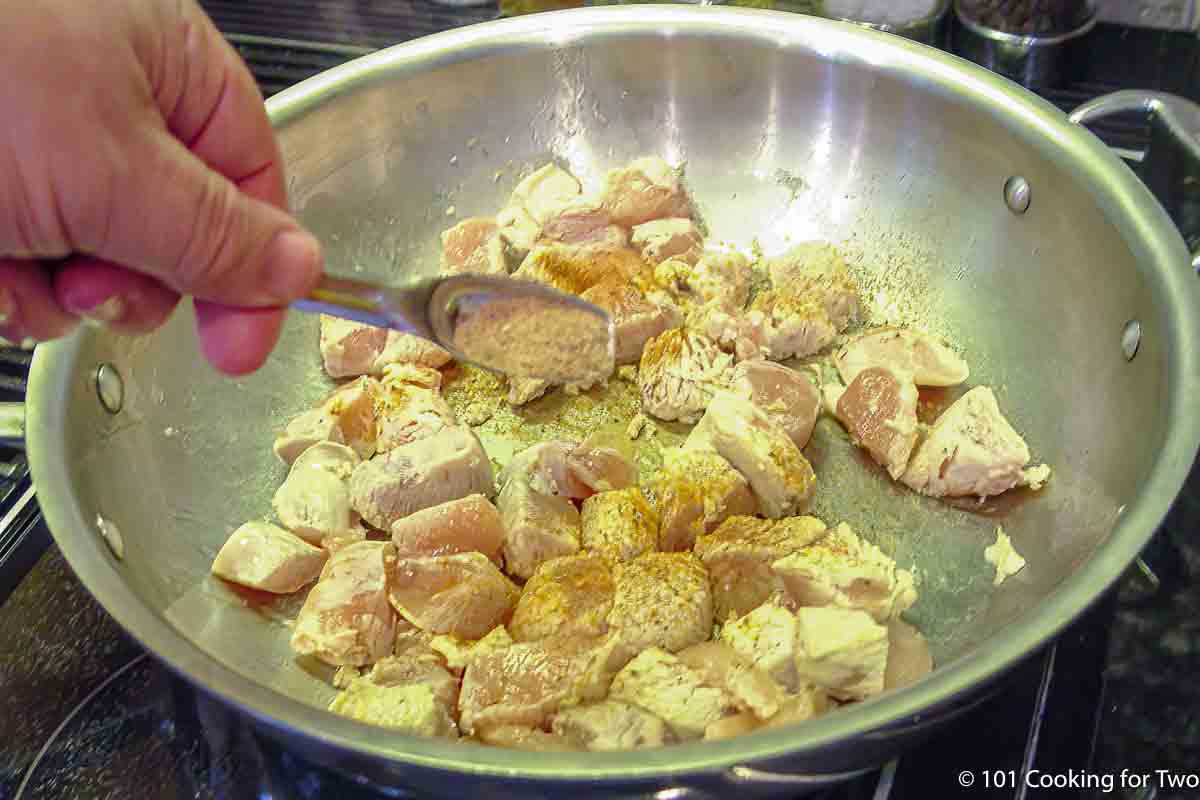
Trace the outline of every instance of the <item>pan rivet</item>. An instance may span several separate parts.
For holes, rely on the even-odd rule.
[[[1141,325],[1139,321],[1135,320],[1130,320],[1124,327],[1121,342],[1122,350],[1127,360],[1131,361],[1136,355],[1139,349],[1141,336]]]
[[[1012,176],[1005,181],[1004,188],[1004,200],[1010,211],[1016,214],[1023,214],[1029,209],[1031,201],[1031,189],[1027,181],[1019,176]]]
[[[123,379],[114,366],[109,363],[103,363],[98,366],[95,375],[95,381],[97,393],[102,406],[111,414],[116,414],[123,408],[124,390]]]

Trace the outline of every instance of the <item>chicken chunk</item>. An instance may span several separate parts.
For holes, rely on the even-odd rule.
[[[510,619],[520,591],[487,557],[480,553],[469,552],[440,556],[398,559],[391,574],[389,597],[393,607],[407,620],[423,630],[438,634],[448,634],[467,639],[477,639]]]
[[[776,360],[805,357],[818,353],[833,342],[837,335],[838,331],[821,305],[814,299],[784,291],[768,290],[758,293],[751,303],[748,319],[761,330],[765,351],[769,358]]]
[[[549,559],[575,554],[580,548],[580,515],[572,502],[564,497],[544,494],[532,488],[525,479],[510,479],[504,486],[497,499],[497,506],[501,514],[505,530],[503,547],[506,569],[510,574],[523,579],[531,577],[538,566]]]
[[[900,480],[918,492],[937,497],[977,496],[981,498],[996,495],[1018,486],[1028,484],[1037,487],[1048,477],[1049,468],[1044,466],[1026,468],[1030,458],[1028,446],[1002,414],[991,388],[980,386],[970,390],[948,408],[935,422],[926,438],[917,449]]]
[[[817,685],[838,700],[861,700],[882,692],[888,652],[888,630],[864,611],[825,607],[810,607],[797,609],[796,667],[800,680]]]
[[[296,619],[291,640],[292,649],[302,655],[311,655],[333,666],[370,664],[391,653],[395,632],[395,616],[387,597],[387,577],[394,554],[390,543],[363,541],[340,548],[331,555],[314,587],[310,591]]]
[[[427,438],[455,425],[456,421],[453,411],[437,390],[418,385],[397,381],[385,381],[377,398],[377,431],[376,454],[382,454],[401,446]]]
[[[512,749],[540,752],[556,752],[573,751],[578,749],[574,744],[563,737],[531,726],[504,724],[484,727],[477,731],[476,738],[481,744]]]
[[[768,417],[782,428],[800,449],[808,443],[820,409],[820,397],[817,388],[809,377],[797,371],[768,361],[742,361],[733,370],[731,384],[732,391],[751,401],[766,413]]]
[[[717,453],[703,450],[672,449],[663,452],[663,467],[650,478],[648,489],[660,517],[658,548],[665,552],[692,550],[698,536],[712,531],[731,516],[757,514],[758,503],[745,478]]]
[[[299,455],[292,464],[292,470],[317,469],[327,472],[341,479],[347,479],[361,460],[357,453],[348,446],[328,441],[321,441],[310,446]]]
[[[795,615],[777,602],[766,602],[737,619],[731,619],[723,624],[720,631],[720,641],[728,645],[746,659],[755,667],[769,675],[780,685],[790,692],[798,691],[802,686],[796,667],[796,648],[798,625]]]
[[[612,608],[608,618],[609,625],[633,653],[649,647],[657,647],[672,653],[710,638],[713,622],[713,603],[708,574],[701,562],[691,553],[649,553],[632,561],[618,564],[614,567],[615,591]]]
[[[411,735],[442,738],[457,738],[458,731],[449,707],[438,700],[432,687],[421,683],[393,686],[380,686],[365,676],[351,681],[348,687],[337,695],[328,707],[331,712],[366,723],[396,730]]]
[[[523,259],[535,245],[541,234],[541,227],[522,205],[510,205],[498,213],[496,219],[498,234],[507,251],[518,259]]]
[[[658,264],[669,259],[674,259],[690,264],[695,264],[703,250],[703,237],[698,227],[690,218],[672,218],[655,220],[633,227],[630,240],[633,246],[641,252],[644,259],[651,264]]]
[[[351,508],[350,493],[345,480],[327,470],[293,466],[285,480],[273,496],[272,505],[283,526],[309,543],[318,544],[327,538],[345,535],[356,522]]]
[[[625,229],[611,223],[608,213],[593,201],[581,197],[543,222],[541,230],[542,239],[596,252],[621,250],[629,246],[629,235]]]
[[[609,697],[641,708],[662,719],[679,740],[699,739],[704,735],[706,727],[722,718],[736,713],[736,700],[723,689],[706,685],[702,676],[674,655],[655,646],[643,651],[616,674],[612,682]]]
[[[580,200],[581,186],[578,180],[568,172],[553,164],[546,164],[520,181],[513,191],[508,206],[519,206],[525,209],[533,220],[540,226]]]
[[[614,676],[628,661],[630,654],[614,637],[599,640],[563,640],[517,643],[505,649],[479,655],[471,660],[463,675],[459,704],[461,729],[468,735],[501,725],[522,725],[537,728],[543,727],[552,715],[561,708],[603,699]]]
[[[580,295],[585,291],[604,282],[627,282],[645,270],[646,266],[637,252],[627,249],[598,249],[550,242],[539,244],[530,251],[514,274],[515,278],[538,282],[570,294]]]
[[[611,562],[629,561],[655,549],[658,536],[659,518],[636,485],[629,488],[595,494],[583,501],[581,512],[581,543],[583,548]]]
[[[772,571],[781,578],[789,600],[797,606],[828,606],[866,611],[877,621],[882,623],[894,618],[915,603],[917,597],[911,572],[897,568],[894,560],[887,556],[874,545],[861,539],[847,524],[841,523],[815,542],[773,563]]]
[[[526,583],[516,606],[509,627],[515,641],[533,641],[555,637],[593,638],[607,634],[609,629],[608,617],[613,605],[615,585],[609,564],[602,558],[587,553],[550,559],[540,564]]]
[[[274,444],[274,451],[285,463],[291,463],[302,453],[317,442],[328,441],[349,446],[362,458],[370,458],[375,452],[377,433],[375,406],[379,383],[370,377],[363,377],[337,388],[317,407],[301,414],[289,422]]]
[[[276,594],[288,594],[297,591],[318,577],[327,558],[325,551],[311,545],[288,531],[266,522],[252,521],[238,527],[217,553],[211,568],[213,574],[227,581],[251,588]]]
[[[661,419],[694,422],[701,417],[716,393],[727,386],[733,357],[721,351],[712,341],[681,329],[671,329],[648,341],[641,357],[638,375],[638,381],[644,412]]]
[[[508,391],[506,397],[507,402],[514,407],[518,407],[524,405],[540,398],[551,388],[552,384],[548,381],[538,378],[522,378],[508,377]]]
[[[450,353],[439,345],[423,337],[389,329],[384,346],[371,368],[370,373],[374,375],[383,374],[389,365],[410,364],[435,369],[441,368],[452,360]]]
[[[886,469],[893,479],[898,479],[904,474],[919,436],[917,413],[918,391],[908,376],[898,374],[889,367],[879,366],[861,370],[836,401],[836,417],[846,428],[855,444],[867,450],[874,460]]]
[[[651,300],[633,285],[618,281],[606,281],[593,286],[582,293],[581,298],[607,311],[612,319],[614,334],[615,360],[617,364],[637,363],[648,341],[666,331],[682,324],[683,318],[678,308],[667,299]]]
[[[688,217],[692,216],[692,202],[679,179],[679,173],[657,155],[634,160],[629,166],[609,170],[604,179],[603,204],[615,223],[629,228],[657,219]]]
[[[898,374],[910,376],[917,386],[942,387],[956,386],[966,381],[970,373],[966,362],[942,342],[927,334],[913,329],[886,327],[876,329],[855,338],[836,354],[834,361],[843,381],[849,385],[861,371],[874,367],[888,367]]]
[[[857,319],[860,313],[860,303],[857,285],[850,276],[846,263],[838,250],[827,242],[816,241],[799,244],[788,251],[768,260],[767,267],[774,290],[814,302],[820,307],[835,330],[840,332]]]
[[[933,659],[928,645],[921,633],[911,626],[898,619],[893,619],[887,623],[889,647],[883,685],[887,689],[896,689],[905,687],[917,682],[933,670]]]
[[[483,494],[474,494],[416,512],[393,523],[390,531],[399,558],[449,555],[457,553],[477,552],[486,556],[497,566],[502,565],[501,552],[504,535],[503,521],[497,508]]]
[[[600,702],[561,710],[552,718],[551,731],[578,747],[593,751],[623,751],[661,746],[671,741],[670,732],[662,719],[634,705],[613,700],[605,700]]]
[[[690,435],[686,447],[690,449],[713,449],[745,477],[755,494],[763,515],[772,518],[780,518],[797,513],[806,507],[815,485],[815,475],[811,466],[789,435],[761,409],[749,400],[729,391],[720,391],[714,395],[703,418]]]
[[[359,465],[350,478],[351,505],[370,525],[388,531],[395,521],[414,512],[473,494],[491,495],[494,491],[491,465],[478,440],[469,428],[451,427],[426,438],[396,448]]]
[[[468,640],[458,637],[444,634],[432,636],[429,647],[440,656],[450,672],[460,676],[472,659],[478,656],[508,648],[514,643],[505,626],[498,626],[482,638],[477,640]]]
[[[679,659],[697,673],[707,685],[724,689],[734,700],[739,710],[749,711],[760,720],[769,719],[779,711],[786,698],[784,688],[765,671],[757,667],[747,658],[727,644],[719,642],[700,642],[677,653]]]
[[[394,363],[412,363],[435,368],[441,367],[451,360],[450,354],[435,343],[423,338],[393,330],[380,328],[324,314],[320,317],[320,349],[327,374],[334,378],[381,374],[386,365]]]
[[[502,490],[511,480],[522,480],[528,483],[532,489],[546,495],[572,496],[573,483],[568,470],[568,459],[576,446],[570,441],[552,440],[535,444],[514,454],[498,474],[497,483]]]
[[[637,474],[636,469],[629,459],[615,447],[605,446],[602,436],[592,435],[571,449],[566,458],[567,496],[577,499],[584,499],[598,492],[609,492],[628,488],[636,484]]]
[[[711,251],[703,253],[694,263],[678,258],[672,258],[662,262],[655,267],[654,280],[679,302],[691,306],[710,304],[731,313],[739,313],[745,308],[749,295],[752,271],[746,258],[738,252]]]
[[[732,352],[739,361],[755,361],[767,358],[769,354],[767,347],[767,331],[761,324],[761,314],[757,317],[739,310],[730,310],[719,301],[711,301],[694,307],[687,312],[684,325],[687,329],[698,335],[706,337],[716,343],[726,352]]]
[[[717,622],[722,623],[730,618],[743,616],[783,590],[782,581],[771,571],[773,563],[809,545],[825,534],[826,524],[814,517],[791,517],[775,521],[736,515],[723,522],[712,534],[700,537],[696,543],[695,552],[709,572]]]
[[[442,232],[441,271],[445,273],[507,274],[508,270],[504,252],[504,244],[495,221],[491,218],[471,217]]]

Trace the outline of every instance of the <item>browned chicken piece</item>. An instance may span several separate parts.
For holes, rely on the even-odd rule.
[[[888,652],[888,630],[864,611],[825,607],[810,607],[797,609],[796,667],[799,680],[816,685],[838,700],[861,700],[882,692]]]
[[[552,732],[582,749],[593,751],[623,751],[661,746],[670,742],[672,738],[668,728],[662,719],[634,705],[613,700],[605,700],[600,702],[564,709],[555,714],[551,723]]]
[[[450,354],[438,345],[426,339],[397,331],[380,328],[323,314],[320,317],[320,349],[327,374],[334,378],[381,374],[389,363],[412,363],[437,369],[452,360]]]
[[[530,578],[538,566],[549,559],[575,554],[580,548],[580,515],[574,504],[568,498],[537,492],[525,479],[508,479],[496,500],[506,530],[503,549],[507,573],[522,579]]]
[[[820,410],[821,400],[817,387],[809,377],[795,370],[767,361],[742,361],[733,369],[731,389],[752,402],[766,413],[768,417],[782,428],[800,449],[807,445]]]
[[[245,523],[235,530],[217,553],[211,568],[213,574],[227,581],[262,591],[278,594],[288,594],[297,591],[317,578],[327,558],[325,551],[308,543],[284,529],[266,522],[254,521]]]
[[[595,493],[619,490],[634,486],[637,478],[636,468],[626,456],[616,448],[604,445],[602,436],[594,434],[572,448],[566,458],[567,496],[577,499],[584,499]]]
[[[593,252],[621,250],[629,246],[629,235],[626,229],[611,223],[608,213],[594,202],[581,197],[544,222],[541,231],[543,241],[554,242]]]
[[[769,358],[780,361],[795,357],[800,358],[818,353],[833,342],[838,332],[822,306],[816,301],[806,296],[793,294],[787,291],[767,290],[757,294],[751,303],[748,318],[753,325],[762,331],[764,350]]]
[[[676,449],[663,451],[663,467],[650,478],[648,489],[660,517],[658,548],[665,552],[692,550],[698,536],[711,532],[731,516],[757,514],[758,503],[745,478],[717,453],[703,450]]]
[[[384,687],[422,684],[430,687],[435,698],[447,706],[452,712],[457,703],[459,691],[459,681],[444,665],[439,656],[431,650],[426,649],[420,652],[412,652],[397,656],[388,656],[375,663],[368,676],[372,682]]]
[[[769,353],[767,346],[767,329],[761,325],[761,315],[757,318],[741,310],[730,310],[719,301],[712,301],[693,307],[688,311],[684,324],[686,328],[717,343],[722,349],[735,355],[738,361],[753,361],[765,359]]]
[[[665,298],[651,300],[638,288],[628,283],[616,281],[604,281],[582,292],[581,298],[609,312],[613,324],[615,360],[617,364],[637,363],[648,340],[682,324],[683,318],[678,308]]]
[[[708,641],[693,645],[679,652],[678,658],[697,673],[707,685],[724,689],[734,700],[739,710],[748,711],[761,720],[769,719],[779,711],[786,698],[785,690],[769,673],[756,667],[749,659],[725,643]]]
[[[883,366],[888,367],[898,374],[910,376],[917,386],[942,387],[956,386],[966,381],[970,373],[967,363],[944,343],[925,333],[913,329],[885,327],[870,331],[857,337],[837,352],[834,361],[843,381],[848,384],[860,373],[869,368]]]
[[[509,626],[513,639],[517,641],[533,641],[555,637],[592,638],[608,634],[608,618],[613,602],[615,585],[609,564],[597,555],[581,554],[554,558],[540,564],[526,583],[518,601]]]
[[[658,536],[659,518],[636,485],[628,488],[594,494],[583,501],[581,512],[581,543],[583,548],[611,562],[631,561],[644,554],[655,550]]]
[[[579,749],[570,741],[555,733],[551,733],[535,727],[519,725],[496,725],[483,727],[478,731],[475,738],[481,744],[497,747],[538,752],[567,752]]]
[[[615,591],[612,609],[608,618],[609,625],[633,653],[649,647],[658,647],[673,653],[710,637],[713,623],[713,604],[708,572],[692,553],[649,553],[629,562],[619,563],[614,567]]]
[[[908,376],[898,374],[889,367],[879,366],[862,370],[837,398],[835,409],[837,418],[846,428],[855,444],[867,450],[874,460],[886,469],[893,479],[899,479],[904,473],[919,436],[917,413],[918,391]]]
[[[762,604],[740,617],[728,620],[721,626],[720,641],[730,646],[757,668],[765,672],[789,692],[795,692],[803,687],[796,670],[797,621],[793,612],[782,605],[776,598]]]
[[[469,735],[501,725],[517,725],[542,728],[560,708],[602,699],[607,692],[613,676],[628,662],[631,654],[613,636],[597,640],[550,640],[515,644],[505,649],[479,655],[471,660],[463,675],[459,704],[461,729]]]
[[[329,711],[366,723],[395,730],[411,735],[433,738],[458,738],[458,730],[450,709],[436,698],[432,689],[427,683],[384,687],[376,684],[367,677],[360,677],[351,681],[347,688],[338,694],[330,704]]]
[[[1024,484],[1038,490],[1049,477],[1050,469],[1044,465],[1029,468],[1030,454],[1027,444],[1003,415],[990,388],[979,386],[970,390],[954,403],[936,420],[925,439],[917,449],[900,480],[918,492],[936,497],[993,496]]]
[[[310,591],[294,624],[291,646],[299,655],[310,655],[335,666],[370,664],[391,653],[395,631],[395,615],[388,601],[387,577],[394,555],[391,543],[364,541],[340,548],[331,555],[314,587]]]
[[[581,187],[579,181],[570,173],[551,163],[543,166],[520,181],[514,189],[509,202],[509,206],[519,206],[525,209],[533,220],[541,225],[580,201]]]
[[[602,200],[614,223],[631,228],[656,219],[691,217],[692,204],[681,182],[679,173],[658,156],[638,158],[626,167],[610,170],[605,177]]]
[[[857,285],[850,276],[846,263],[838,250],[828,243],[818,241],[803,243],[782,254],[768,260],[767,267],[775,290],[813,301],[824,311],[831,325],[840,333],[860,315],[860,303]]]
[[[707,685],[701,675],[676,656],[657,647],[652,647],[643,651],[614,676],[609,694],[610,699],[627,703],[643,709],[664,720],[676,738],[682,741],[700,739],[709,725],[737,712],[737,701],[723,689]]]
[[[912,575],[906,570],[898,569],[894,560],[887,556],[874,545],[862,539],[845,523],[841,523],[815,542],[773,563],[772,570],[782,581],[790,601],[797,606],[828,606],[866,611],[877,621],[882,623],[894,618],[914,604],[917,598]]]
[[[390,533],[399,558],[448,555],[458,553],[477,552],[486,556],[497,566],[502,566],[501,551],[504,535],[504,528],[500,513],[483,494],[474,494],[416,512],[393,523]]]
[[[710,251],[704,253],[693,263],[677,258],[668,259],[655,266],[654,280],[680,303],[691,306],[711,305],[731,313],[739,313],[745,308],[749,295],[752,270],[746,258],[738,252]]]
[[[683,329],[671,329],[648,341],[641,357],[638,374],[638,381],[644,412],[660,419],[694,422],[701,417],[716,393],[727,386],[733,361],[731,356],[721,351],[712,341]]]
[[[450,672],[460,676],[472,659],[483,654],[505,649],[513,645],[513,641],[504,626],[498,626],[482,638],[477,640],[469,640],[454,636],[444,634],[432,636],[429,647],[440,656]]]
[[[933,667],[932,655],[928,645],[921,633],[911,626],[898,619],[893,619],[887,623],[889,647],[884,679],[884,689],[897,689],[912,685],[932,671]]]
[[[690,264],[695,264],[699,259],[703,250],[703,237],[698,227],[690,218],[672,218],[651,221],[634,227],[630,239],[633,246],[641,252],[644,259],[651,264],[658,264],[669,259],[675,259]]]
[[[375,416],[375,400],[380,387],[378,381],[368,377],[363,377],[337,388],[317,407],[292,419],[274,443],[274,451],[285,463],[291,463],[302,453],[317,442],[330,441],[349,446],[362,458],[369,458],[376,452],[377,426]]]
[[[351,506],[372,526],[387,531],[395,521],[414,512],[473,494],[493,495],[494,490],[491,465],[478,440],[469,428],[452,427],[420,440],[396,448],[359,465],[350,478]]]
[[[809,545],[826,533],[826,524],[814,517],[791,517],[774,521],[745,516],[735,516],[726,520],[711,534],[698,538],[694,551],[709,572],[717,623],[723,623],[733,617],[739,617],[749,613],[783,589],[781,580],[770,569],[773,563]]]
[[[514,407],[519,407],[542,397],[552,386],[551,382],[537,378],[520,378],[508,377],[508,391],[506,397],[507,402]]]
[[[448,634],[467,639],[478,639],[499,625],[508,623],[520,591],[485,555],[475,552],[440,556],[398,559],[392,572],[389,587],[389,597],[393,607],[407,620],[423,630],[438,634]]]
[[[780,518],[800,512],[806,508],[815,485],[815,475],[811,466],[786,431],[750,400],[729,391],[720,391],[714,395],[703,418],[689,436],[685,447],[689,449],[713,449],[724,458],[745,477],[756,495],[761,512],[769,518]]]
[[[471,217],[442,232],[441,237],[442,246],[441,269],[444,273],[508,274],[503,244],[495,219],[479,217]]]
[[[644,272],[646,266],[637,252],[629,249],[599,249],[555,243],[537,244],[530,252],[513,275],[515,278],[536,281],[567,293],[579,295],[600,283],[613,281],[624,282]]]
[[[456,421],[453,411],[443,398],[438,390],[399,381],[385,381],[377,399],[377,420],[378,430],[376,448],[378,454],[386,453],[398,447],[429,437],[455,425]]]

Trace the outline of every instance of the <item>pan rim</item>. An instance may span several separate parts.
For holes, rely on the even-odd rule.
[[[478,777],[612,783],[727,772],[731,767],[827,753],[850,737],[872,734],[887,740],[889,727],[915,723],[940,706],[981,687],[1052,638],[1114,583],[1161,523],[1185,481],[1200,445],[1200,415],[1189,414],[1189,397],[1200,395],[1200,298],[1183,240],[1147,188],[1096,137],[1073,125],[1052,105],[982,68],[931,48],[849,24],[779,12],[715,7],[621,6],[570,10],[490,22],[437,34],[364,56],[284,90],[266,103],[274,125],[283,126],[332,96],[368,82],[401,77],[491,55],[557,47],[609,38],[689,35],[754,41],[839,55],[921,84],[924,89],[970,98],[984,120],[1008,126],[1054,156],[1093,197],[1130,246],[1150,280],[1164,320],[1165,358],[1168,376],[1165,439],[1138,491],[1107,538],[1078,570],[1023,618],[919,683],[792,728],[763,732],[723,742],[692,743],[654,750],[612,754],[523,752],[403,736],[379,737],[378,730],[283,695],[236,672],[203,651],[137,598],[112,564],[71,488],[64,402],[81,375],[79,361],[84,332],[37,348],[29,382],[28,427],[29,457],[43,513],[67,561],[104,608],[163,663],[199,687],[280,732],[301,737],[308,744],[336,749],[403,767],[448,769]]]

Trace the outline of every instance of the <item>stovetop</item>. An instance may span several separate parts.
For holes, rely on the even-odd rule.
[[[78,582],[51,541],[37,510],[22,453],[0,448],[0,727],[7,741],[0,751],[0,798],[275,798],[373,798],[406,794],[372,788],[307,764],[253,733],[236,714],[189,687],[154,661],[112,621]],[[818,795],[833,800],[968,796],[990,798],[1095,796],[1133,799],[1200,796],[1198,790],[1159,790],[1156,780],[1076,791],[1086,775],[1200,774],[1200,607],[1200,543],[1200,472],[1198,468],[1160,535],[1125,579],[1046,650],[1031,655],[987,702],[917,749],[877,771]],[[497,16],[495,6],[452,9],[417,0],[209,0],[203,3],[251,67],[266,95],[379,46]],[[1200,92],[1200,49],[1194,36],[1101,25],[1092,35],[1081,80],[1044,94],[1064,110],[1116,88],[1160,89],[1194,97]],[[1144,119],[1110,121],[1096,132],[1136,165],[1150,138]],[[28,353],[0,349],[0,402],[22,396]],[[1067,788],[1038,787],[1048,776],[1068,784]]]

